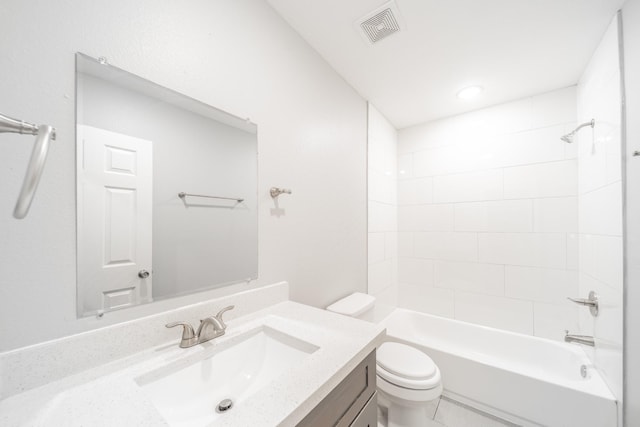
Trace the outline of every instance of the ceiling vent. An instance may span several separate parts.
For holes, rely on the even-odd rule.
[[[397,6],[394,1],[390,1],[356,21],[356,26],[363,37],[368,43],[373,44],[389,36],[398,32],[404,28]]]

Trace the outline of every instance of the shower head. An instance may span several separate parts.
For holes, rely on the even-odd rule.
[[[559,138],[563,141],[567,143],[572,143],[575,135],[580,129],[587,126],[593,128],[595,125],[595,121],[593,118],[591,121],[583,123],[571,132]]]
[[[574,132],[572,132],[570,133],[565,135],[560,138],[563,141],[567,143],[571,143],[573,142]]]

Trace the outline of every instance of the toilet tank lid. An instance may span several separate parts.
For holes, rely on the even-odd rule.
[[[354,293],[335,302],[327,307],[326,309],[333,312],[354,317],[359,316],[373,307],[375,303],[375,297],[362,293]]]

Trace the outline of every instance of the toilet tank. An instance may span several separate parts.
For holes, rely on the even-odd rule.
[[[375,304],[376,298],[370,295],[362,293],[354,293],[333,303],[326,308],[329,311],[348,316],[358,318],[364,320],[370,320],[368,314],[370,314]]]

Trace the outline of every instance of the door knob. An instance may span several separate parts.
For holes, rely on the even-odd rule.
[[[148,278],[150,274],[147,270],[140,270],[138,273],[138,277],[144,279]]]

